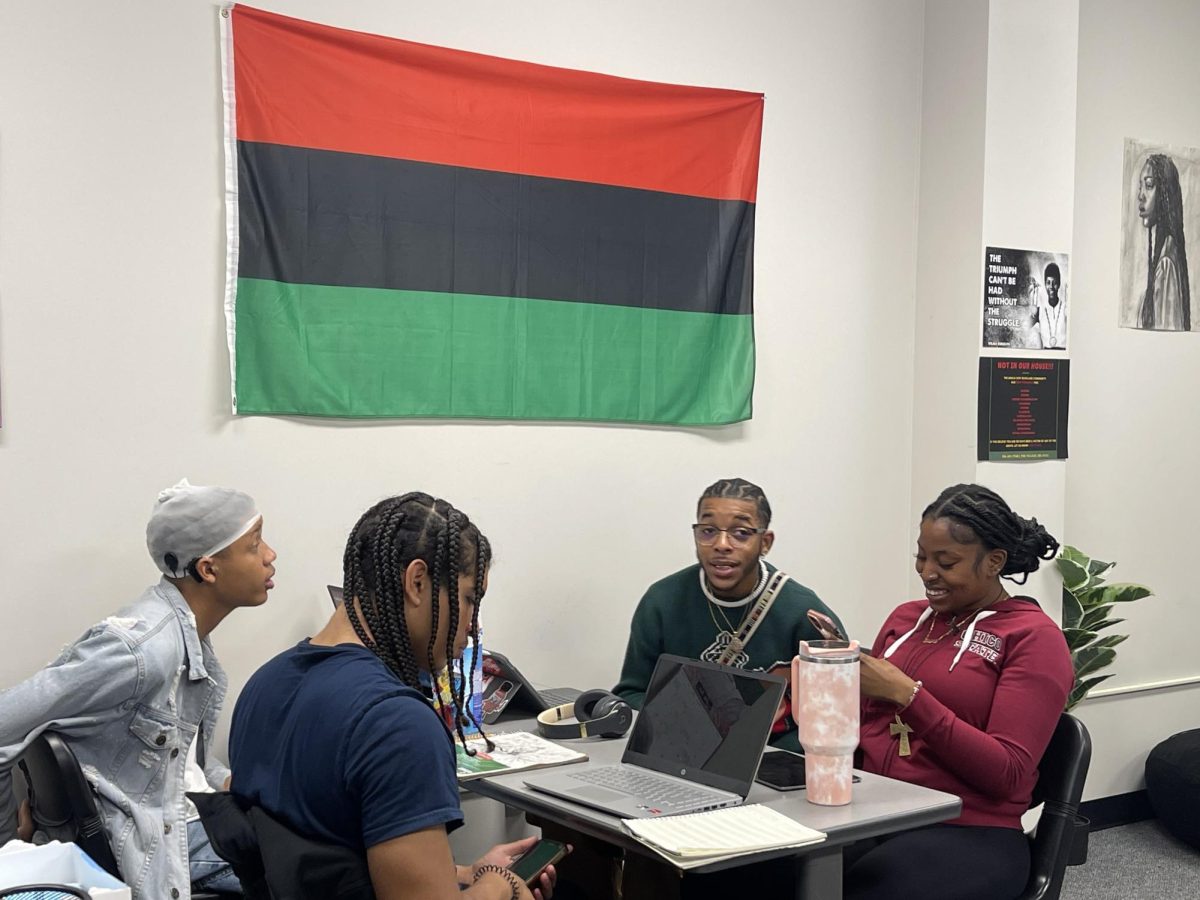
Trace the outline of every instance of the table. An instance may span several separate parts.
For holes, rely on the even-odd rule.
[[[961,802],[957,796],[864,772],[857,772],[862,781],[854,785],[854,802],[844,807],[824,807],[806,802],[804,790],[781,792],[755,783],[746,802],[765,804],[809,827],[825,832],[828,838],[820,844],[755,853],[690,869],[688,873],[701,874],[782,857],[796,857],[796,898],[839,900],[842,896],[842,847],[858,840],[944,821],[960,814]],[[463,782],[463,788],[625,849],[658,860],[663,859],[625,832],[618,817],[528,789],[523,780],[542,770],[524,771]],[[597,766],[620,762],[626,740],[594,738],[561,742],[566,746],[589,754],[589,760],[572,766]],[[537,730],[532,720],[501,722],[492,731]]]

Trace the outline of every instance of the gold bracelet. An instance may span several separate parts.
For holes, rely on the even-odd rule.
[[[476,869],[474,882],[477,883],[482,876],[487,873],[493,872],[504,878],[510,886],[512,891],[510,900],[519,900],[523,883],[512,870],[495,864],[485,864]]]
[[[902,711],[908,708],[912,703],[921,689],[923,688],[923,681],[919,680],[916,680],[911,693],[906,703],[905,703],[899,708]]]

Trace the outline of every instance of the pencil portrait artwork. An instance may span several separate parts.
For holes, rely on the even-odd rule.
[[[1200,315],[1190,287],[1197,272],[1189,267],[1200,261],[1200,248],[1195,244],[1200,237],[1200,149],[1150,144],[1127,137],[1124,150],[1120,312],[1120,327],[1160,331],[1200,331]]]

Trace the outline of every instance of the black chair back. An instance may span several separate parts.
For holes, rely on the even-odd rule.
[[[119,879],[120,874],[92,791],[72,750],[60,736],[51,732],[44,732],[31,744],[22,757],[19,764],[26,778],[32,815],[36,828],[52,839],[75,843],[103,869]]]
[[[1030,880],[1019,900],[1057,900],[1081,826],[1078,820],[1078,810],[1091,758],[1091,741],[1086,726],[1069,713],[1063,713],[1039,766],[1039,778],[1033,794],[1033,806],[1042,801],[1045,805],[1032,839]]]

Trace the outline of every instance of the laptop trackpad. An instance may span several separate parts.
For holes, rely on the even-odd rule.
[[[608,802],[625,801],[632,798],[627,794],[596,786],[581,785],[572,787],[570,793],[581,798],[598,802]]]

